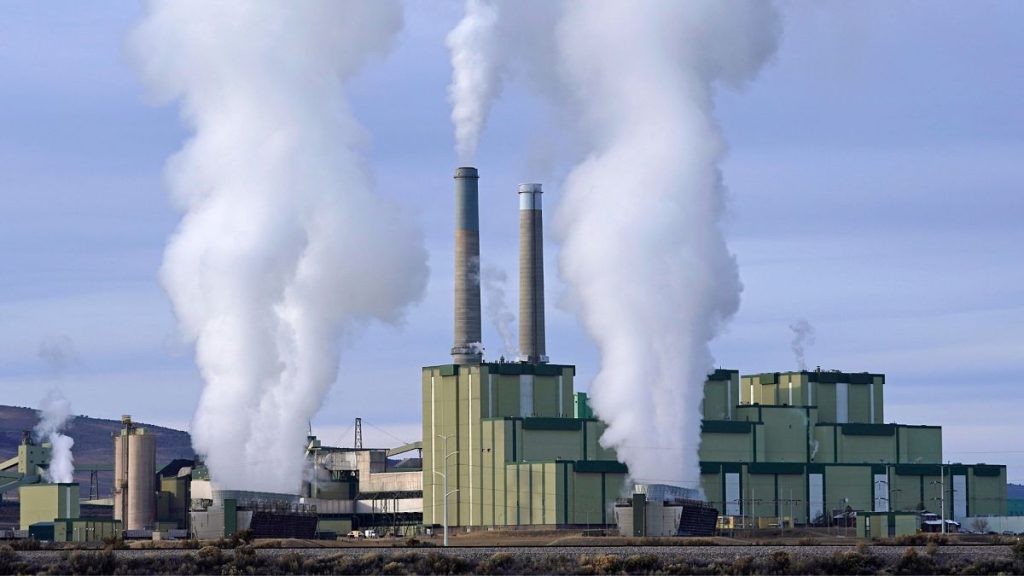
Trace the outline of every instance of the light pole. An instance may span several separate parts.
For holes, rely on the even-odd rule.
[[[448,453],[448,440],[457,435],[453,434],[447,435],[439,435],[435,437],[444,439],[444,473],[434,470],[434,474],[442,475],[444,496],[443,509],[443,530],[444,528],[443,543],[444,548],[448,546],[448,497],[452,494],[459,491],[458,489],[448,491],[448,457],[458,454],[458,450]]]

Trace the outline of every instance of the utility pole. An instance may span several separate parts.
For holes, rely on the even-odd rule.
[[[945,477],[945,468],[940,462],[940,488],[941,492],[940,496],[941,518],[941,533],[946,534],[946,524],[945,501],[945,489],[944,485]]]
[[[443,508],[443,530],[444,528],[443,543],[444,548],[448,546],[449,531],[448,526],[448,499],[450,495],[459,491],[459,489],[448,491],[448,457],[458,454],[458,449],[452,452],[448,452],[448,440],[456,435],[450,434],[448,435],[439,435],[435,438],[442,438],[444,441],[444,473],[434,470],[434,474],[441,475],[443,480],[443,491],[444,495]]]

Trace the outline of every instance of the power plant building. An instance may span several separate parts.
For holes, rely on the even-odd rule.
[[[884,423],[884,374],[807,371],[756,374],[740,377],[738,371],[716,370],[705,383],[700,453],[701,481],[706,498],[722,511],[726,525],[831,524],[841,517],[849,521],[850,511],[873,512],[934,511],[960,523],[969,516],[1007,514],[1006,465],[942,463],[942,427]]]
[[[599,446],[605,425],[591,417],[580,417],[579,397],[573,391],[574,366],[548,363],[544,322],[544,305],[541,184],[523,184],[518,187],[520,214],[520,357],[518,362],[484,362],[480,340],[478,174],[475,168],[458,168],[455,174],[455,271],[454,343],[451,363],[422,368],[423,426],[423,523],[427,526],[441,525],[447,509],[448,525],[461,527],[504,526],[552,526],[614,523],[611,507],[623,487],[627,468],[617,460],[614,452]]]
[[[599,439],[606,427],[597,419],[573,417],[573,365],[514,363],[485,363],[471,366],[445,365],[423,368],[423,521],[426,526],[442,524],[444,497],[444,475],[448,474],[448,513],[450,526],[532,526],[599,525],[614,523],[610,507],[620,495],[625,479],[626,467],[617,461],[614,451],[600,447]]]

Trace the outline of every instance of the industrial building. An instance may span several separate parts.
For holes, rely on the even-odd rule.
[[[885,423],[885,375],[818,370],[740,375],[738,371],[718,369],[704,383],[700,453],[701,492],[663,485],[628,485],[628,471],[615,452],[599,444],[606,426],[592,414],[585,393],[574,391],[575,365],[550,362],[545,346],[542,185],[532,183],[519,185],[520,256],[519,355],[515,358],[487,361],[482,343],[478,171],[466,166],[455,171],[454,341],[446,362],[421,368],[422,441],[391,449],[363,448],[358,418],[353,448],[325,446],[311,433],[306,440],[307,480],[290,495],[228,490],[213,485],[202,461],[175,460],[157,469],[155,436],[126,416],[113,440],[113,464],[89,467],[89,471],[113,470],[114,485],[107,518],[82,518],[78,484],[41,484],[50,456],[49,447],[24,438],[15,457],[0,463],[0,492],[19,491],[21,531],[55,541],[93,541],[112,536],[222,538],[249,529],[256,537],[335,537],[355,533],[410,535],[425,529],[617,527],[623,534],[637,536],[705,534],[716,526],[725,529],[828,525],[841,521],[864,537],[884,537],[918,530],[924,510],[962,523],[972,518],[1007,515],[1006,469],[1004,465],[943,463],[942,427]]]
[[[232,536],[241,530],[249,530],[258,537],[278,537],[327,538],[347,535],[353,531],[372,531],[378,534],[412,535],[422,524],[422,497],[420,444],[416,443],[392,449],[363,449],[357,432],[356,448],[324,446],[314,435],[307,438],[306,457],[311,468],[310,479],[294,495],[219,489],[210,482],[207,469],[201,465],[190,471],[189,493],[190,501],[190,532],[193,537],[204,539]],[[414,457],[398,457],[415,453]]]
[[[514,362],[485,362],[482,355],[479,267],[478,172],[473,168],[457,168],[455,175],[455,269],[454,342],[449,363],[422,369],[423,427],[423,524],[436,527],[446,523],[453,527],[613,525],[611,506],[622,490],[627,470],[612,451],[601,447],[598,441],[605,426],[586,412],[585,398],[574,394],[575,366],[547,362],[544,319],[542,185],[525,183],[518,188],[520,224],[520,357]]]
[[[942,454],[942,428],[937,426],[884,423],[885,375],[821,370],[740,375],[736,370],[716,370],[705,383],[700,459],[702,488],[710,503],[722,510],[724,527],[800,525],[828,525],[841,517],[849,519],[852,512],[873,513],[932,511],[959,522],[973,515],[1006,515],[1006,465],[945,463]],[[886,526],[904,525],[897,515],[886,516]],[[880,530],[876,521],[869,532]]]

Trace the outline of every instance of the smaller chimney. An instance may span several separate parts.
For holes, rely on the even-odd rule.
[[[518,190],[520,209],[520,304],[519,317],[520,361],[535,363],[545,363],[549,360],[546,355],[544,306],[544,275],[543,252],[542,185],[537,183],[519,184]]]

